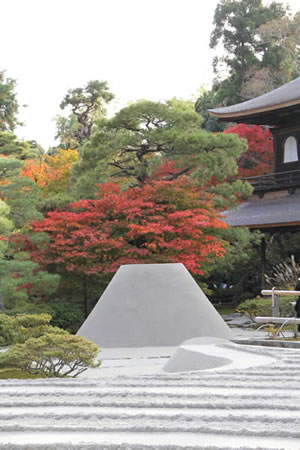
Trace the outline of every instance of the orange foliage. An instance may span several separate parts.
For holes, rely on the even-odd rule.
[[[46,155],[39,160],[27,160],[23,169],[20,174],[30,178],[35,182],[36,182],[39,188],[44,195],[51,193],[53,194],[63,192],[68,188],[70,180],[71,171],[73,163],[77,161],[78,157],[78,153],[77,150],[68,149],[70,150],[59,149],[57,154],[52,156]]]

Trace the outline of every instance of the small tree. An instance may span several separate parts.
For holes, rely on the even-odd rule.
[[[112,100],[114,96],[109,90],[108,86],[106,81],[93,80],[87,83],[87,85],[83,88],[70,89],[59,106],[63,109],[67,107],[71,107],[73,115],[76,116],[79,126],[74,132],[74,137],[81,143],[90,138],[92,128],[97,112],[100,116],[105,110],[104,106]]]
[[[15,89],[16,85],[16,81],[12,79],[5,76],[5,71],[0,71],[0,130],[4,131],[8,130],[13,131],[17,125],[20,125],[20,123],[17,119],[18,110],[19,106],[16,97]]]
[[[65,334],[48,333],[38,338],[30,338],[25,343],[13,345],[7,352],[0,354],[0,367],[12,367],[21,369],[31,374],[38,374],[44,377],[63,377],[70,376],[75,377],[87,370],[90,367],[100,367],[101,361],[95,361],[99,351],[99,347],[84,337]]]

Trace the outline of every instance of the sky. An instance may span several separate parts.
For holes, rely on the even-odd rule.
[[[201,87],[209,87],[213,77],[212,68],[213,51],[209,49],[209,40],[213,25],[213,16],[218,0],[37,0],[0,0],[2,18],[0,31],[1,47],[0,70],[6,70],[6,76],[17,80],[17,97],[20,105],[27,105],[20,108],[19,119],[26,124],[15,131],[19,138],[35,140],[46,149],[55,143],[55,116],[63,113],[59,105],[69,89],[82,87],[90,80],[106,80],[116,98],[110,108],[111,115],[129,102],[142,98],[156,101],[176,97],[187,99],[196,99]],[[285,1],[295,11],[300,8],[300,0]]]

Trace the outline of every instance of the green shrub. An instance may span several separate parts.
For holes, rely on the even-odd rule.
[[[37,338],[47,333],[65,334],[67,332],[56,327],[52,327],[49,323],[51,319],[51,315],[47,314],[21,314],[13,318],[13,322],[15,329],[15,343],[23,343],[31,338]]]
[[[5,314],[11,316],[15,316],[21,314],[50,314],[52,317],[52,310],[49,304],[44,303],[36,304],[30,302],[23,302],[25,303],[19,304],[17,308],[11,309],[5,311]]]
[[[21,314],[14,317],[4,314],[0,314],[0,345],[10,345],[14,343],[22,343],[31,338],[37,338],[46,333],[66,334],[67,332],[57,327],[52,327],[49,323],[51,319],[51,315],[47,314]]]
[[[279,299],[280,315],[283,317],[294,317],[296,313],[295,310],[294,306],[289,303],[294,302],[298,301],[297,300],[297,297],[293,297],[289,296],[290,297],[280,297]]]
[[[256,299],[250,299],[246,300],[238,305],[237,309],[237,313],[238,312],[249,317],[254,323],[254,319],[258,314],[258,309],[259,303],[258,299],[254,298]]]
[[[14,316],[22,314],[50,314],[52,318],[50,322],[50,325],[65,329],[72,333],[76,333],[80,327],[84,320],[84,314],[78,306],[66,301],[62,300],[56,300],[46,304],[44,303],[38,304],[28,303],[24,303],[20,305],[16,308],[11,310],[7,310],[6,314],[10,316]]]
[[[14,327],[13,318],[10,317],[5,314],[0,314],[0,345],[10,345],[14,342],[15,338],[15,334]]]
[[[268,298],[262,298],[258,297],[254,299],[249,299],[243,302],[238,306],[237,311],[249,317],[253,321],[256,316],[272,316],[272,299]],[[296,297],[279,297],[279,304],[280,316],[285,317],[291,317],[295,316],[295,312],[294,307],[289,303],[296,301]]]
[[[51,307],[51,312],[52,318],[50,324],[57,327],[65,329],[72,333],[76,333],[80,327],[84,320],[84,314],[78,306],[65,301],[58,302],[54,302],[48,305]]]
[[[39,374],[44,377],[61,377],[70,376],[75,377],[86,370],[89,367],[99,367],[102,361],[94,362],[99,352],[99,347],[84,337],[67,334],[61,334],[47,333],[39,338],[31,338],[22,344],[16,344],[10,347],[7,352],[0,354],[0,367],[5,368],[11,367],[20,369],[32,374]]]

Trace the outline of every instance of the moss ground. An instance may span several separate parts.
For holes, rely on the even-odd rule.
[[[225,315],[237,312],[236,311],[236,310],[232,305],[228,304],[215,304],[214,306],[219,313],[219,314],[224,315]]]
[[[14,368],[3,368],[5,369],[0,369],[0,379],[34,379],[41,378],[41,376],[39,375],[32,375],[20,369]]]

